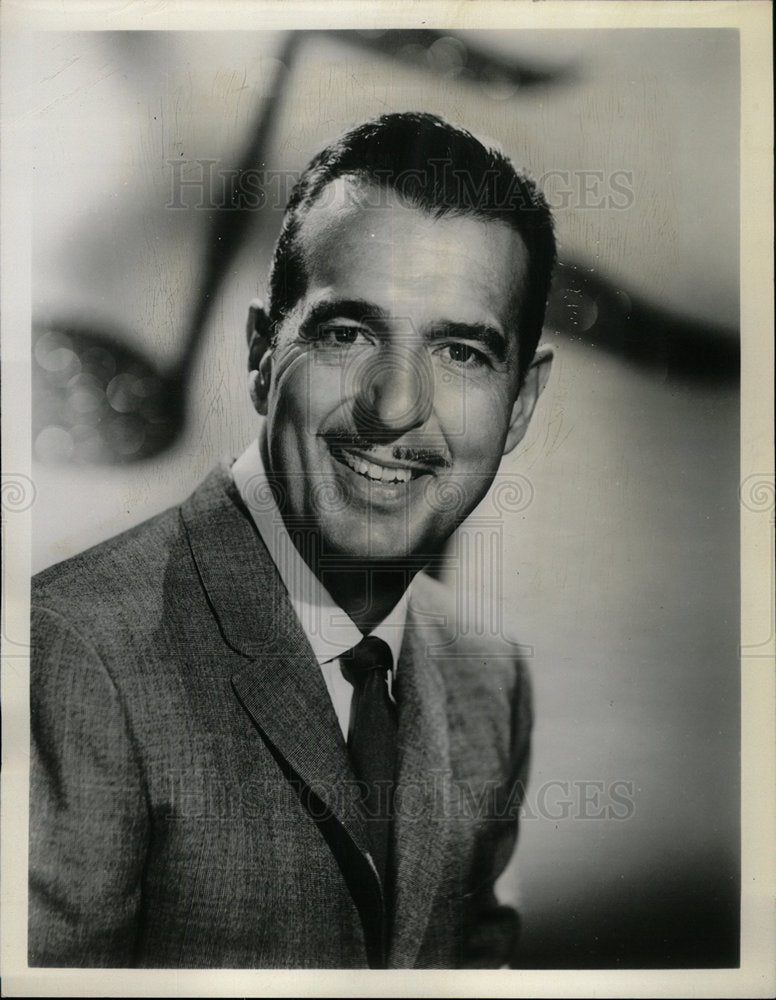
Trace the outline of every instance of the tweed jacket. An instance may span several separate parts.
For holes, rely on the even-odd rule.
[[[347,750],[319,668],[270,558],[225,468],[218,468],[183,505],[42,573],[34,580],[32,611],[29,960],[31,966],[217,968],[489,967],[509,963],[516,936],[517,914],[496,902],[492,885],[512,854],[528,757],[530,706],[524,668],[498,642],[479,643],[476,655],[460,652],[437,581],[416,580],[398,667],[399,755],[394,831],[393,924],[388,925]]]

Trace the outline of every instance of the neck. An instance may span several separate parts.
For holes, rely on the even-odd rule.
[[[290,538],[300,555],[336,603],[353,621],[364,634],[368,633],[384,620],[404,594],[418,570],[418,565],[409,566],[405,561],[380,561],[358,560],[344,555],[339,559],[330,554],[324,561],[320,558],[317,540],[311,537],[308,529],[301,530],[292,528],[289,532]]]
[[[362,633],[367,634],[384,620],[397,604],[407,589],[417,570],[397,565],[364,565],[354,569],[325,572],[319,577],[331,596],[355,623]]]

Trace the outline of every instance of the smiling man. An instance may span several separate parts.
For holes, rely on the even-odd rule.
[[[30,861],[30,965],[206,967],[447,967],[504,965],[514,956],[518,914],[495,897],[494,884],[512,854],[528,759],[530,708],[524,671],[500,636],[483,638],[475,656],[456,647],[453,601],[422,571],[486,494],[503,456],[521,441],[546,378],[551,357],[537,348],[554,257],[551,217],[541,194],[500,154],[429,114],[394,114],[356,128],[313,159],[291,196],[272,266],[269,309],[254,301],[248,323],[251,398],[261,418],[257,439],[230,468],[217,469],[183,506],[40,575],[34,588]]]

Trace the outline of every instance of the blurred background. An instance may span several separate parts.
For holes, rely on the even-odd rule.
[[[453,541],[443,574],[502,630],[519,639],[533,675],[536,719],[532,772],[516,862],[502,878],[501,891],[521,899],[523,966],[550,968],[728,966],[738,963],[739,844],[738,327],[738,35],[733,30],[642,30],[609,31],[168,33],[39,33],[29,53],[24,93],[33,140],[33,476],[36,487],[32,569],[39,570],[181,501],[220,458],[238,455],[257,431],[246,388],[245,315],[250,298],[264,294],[270,257],[291,183],[313,154],[348,126],[387,111],[433,111],[499,145],[537,178],[555,212],[561,257],[544,338],[557,350],[554,372],[526,440],[501,468],[512,494],[493,493]]]

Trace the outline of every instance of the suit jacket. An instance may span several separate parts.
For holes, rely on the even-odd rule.
[[[398,669],[399,755],[394,832],[394,923],[388,928],[348,753],[321,673],[275,569],[225,469],[215,470],[183,505],[41,574],[33,583],[32,736],[30,849],[29,962],[32,966],[269,967],[494,967],[509,962],[517,932],[517,914],[494,899],[493,884],[512,853],[528,754],[530,711],[526,677],[511,653],[495,643],[479,645],[476,657],[461,653],[450,630],[450,613],[440,603],[441,585],[427,578],[416,582]]]

